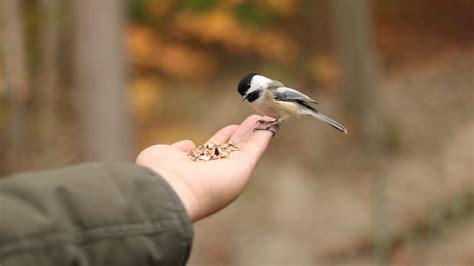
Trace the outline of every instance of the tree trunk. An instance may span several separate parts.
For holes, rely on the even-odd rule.
[[[390,249],[389,220],[386,189],[386,170],[379,156],[384,153],[385,129],[382,110],[378,109],[376,93],[374,89],[374,82],[376,75],[375,58],[373,54],[369,0],[332,0],[332,4],[336,50],[342,71],[342,83],[344,87],[344,95],[347,114],[350,119],[352,127],[349,131],[359,139],[368,161],[370,161],[373,178],[374,226],[375,247],[374,252],[375,265],[386,265],[388,261],[388,253]]]
[[[42,24],[40,37],[41,43],[41,52],[39,72],[39,79],[41,115],[40,134],[41,148],[46,149],[50,148],[58,127],[58,98],[59,69],[58,65],[59,43],[59,0],[41,0],[41,18]]]
[[[0,0],[0,17],[3,27],[2,33],[3,53],[6,89],[8,94],[9,106],[8,116],[7,149],[5,161],[7,162],[7,167],[8,171],[14,171],[25,167],[26,157],[26,149],[27,145],[25,136],[26,132],[27,117],[26,106],[29,94],[28,83],[28,74],[25,50],[25,46],[20,1],[16,0]]]
[[[74,82],[78,93],[77,97],[78,113],[81,128],[82,138],[83,156],[85,160],[121,160],[130,158],[132,150],[130,120],[127,105],[127,70],[125,61],[123,36],[124,32],[124,3],[120,0],[94,1],[90,0],[73,0],[75,41],[74,56]]]
[[[379,124],[375,122],[377,111],[376,97],[374,89],[374,80],[376,76],[375,60],[373,52],[372,41],[372,33],[370,15],[369,0],[331,0],[334,20],[334,31],[336,51],[342,71],[342,83],[344,90],[344,97],[347,114],[352,122],[353,133],[360,137],[363,144],[369,149],[373,149],[376,144],[373,140],[378,140],[381,131],[378,127]]]

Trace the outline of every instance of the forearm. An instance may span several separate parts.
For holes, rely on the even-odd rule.
[[[148,263],[153,262],[169,265],[184,265],[189,254],[192,237],[192,226],[183,207],[173,191],[163,179],[148,169],[131,164],[121,163],[95,163],[39,173],[28,173],[0,179],[0,265],[28,265],[32,262],[36,265],[67,265],[63,262],[74,260],[80,261],[86,260],[92,265],[154,265]]]

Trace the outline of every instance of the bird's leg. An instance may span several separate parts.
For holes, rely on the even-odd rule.
[[[253,129],[253,132],[261,130],[267,130],[271,132],[272,132],[272,137],[275,136],[276,131],[274,127],[273,126],[278,124],[283,121],[283,120],[279,118],[273,121],[259,120],[256,123],[261,125],[258,125]],[[267,124],[267,125],[262,125],[263,124]],[[270,123],[268,124],[266,123]]]
[[[279,125],[279,123],[283,122],[283,119],[281,118],[279,118],[275,120],[268,125],[274,126],[272,125]]]
[[[261,130],[267,130],[271,132],[272,133],[272,137],[275,136],[276,132],[276,131],[272,126],[266,125],[268,126],[258,126],[253,129],[253,132]]]
[[[263,116],[262,119],[256,121],[257,124],[265,124],[273,122],[268,120],[263,119]]]
[[[269,124],[275,125],[281,122],[282,120],[279,118],[273,121],[263,119],[263,116],[262,119],[256,121],[257,124],[266,124],[271,123]]]

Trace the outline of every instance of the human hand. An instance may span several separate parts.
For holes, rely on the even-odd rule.
[[[253,132],[257,121],[262,117],[255,115],[251,115],[239,125],[230,125],[220,130],[205,143],[213,143],[217,145],[230,141],[240,149],[231,153],[232,158],[207,161],[191,161],[186,154],[197,147],[191,140],[183,140],[170,145],[156,145],[149,147],[141,152],[136,159],[137,164],[150,168],[160,174],[172,187],[182,202],[192,223],[216,212],[225,207],[238,197],[249,180],[252,172],[266,149],[272,137],[272,132],[266,130]]]

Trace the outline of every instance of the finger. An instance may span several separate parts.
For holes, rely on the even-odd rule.
[[[190,151],[195,149],[196,147],[194,143],[192,141],[188,140],[184,140],[177,142],[171,145],[179,149],[184,152],[190,152]]]
[[[205,143],[212,143],[218,145],[222,144],[227,142],[234,133],[235,131],[239,126],[237,125],[230,125],[225,127],[220,130]]]
[[[244,121],[231,139],[236,141],[236,143],[240,150],[233,153],[233,158],[237,159],[242,160],[250,164],[249,166],[253,168],[258,162],[271,141],[273,135],[271,131],[265,130],[253,131],[256,125],[256,123],[261,117],[254,115],[248,118]],[[264,117],[265,120],[273,120],[268,117]],[[278,126],[274,126],[274,130],[278,130]]]
[[[251,167],[255,167],[255,166],[260,159],[267,148],[271,140],[273,135],[271,131],[265,130],[255,132],[250,136],[248,140],[239,145],[239,151],[233,152],[233,158],[239,159],[249,163]],[[276,131],[278,129],[274,127]]]
[[[266,149],[270,142],[273,136],[273,133],[269,130],[258,130],[260,131],[253,132],[253,133],[246,142],[242,145],[241,150],[250,154],[253,156],[261,156]],[[278,125],[274,125],[273,128],[276,132],[279,129]]]
[[[258,135],[267,135],[272,136],[272,133],[265,130],[258,131],[254,132],[254,129],[257,125],[257,121],[261,119],[262,119],[262,117],[257,115],[251,115],[241,123],[239,127],[231,138],[231,140],[237,144],[243,143],[247,141],[249,138],[255,134]],[[270,117],[263,117],[263,119],[272,121],[274,119]]]

